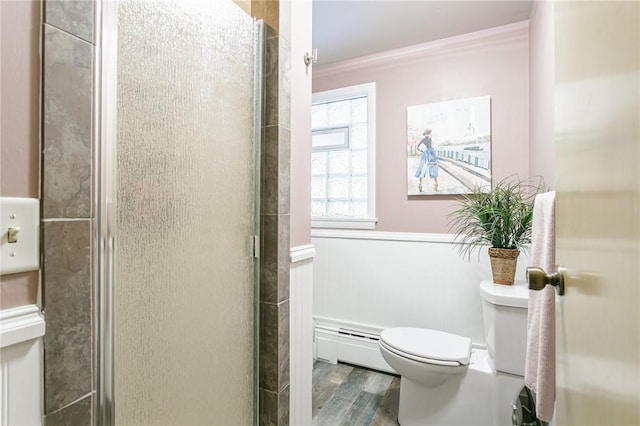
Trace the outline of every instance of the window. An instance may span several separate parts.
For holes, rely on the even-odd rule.
[[[376,223],[375,212],[375,82],[322,92],[314,93],[312,111],[312,148],[311,211],[313,227],[373,229]]]

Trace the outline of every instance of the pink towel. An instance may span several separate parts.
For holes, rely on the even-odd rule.
[[[547,422],[551,420],[554,411],[555,393],[555,290],[553,286],[547,285],[542,291],[529,290],[527,342],[527,350],[525,368],[525,384],[536,393],[536,414],[539,419]],[[541,267],[546,273],[553,273],[555,268],[555,222],[554,218],[555,196],[555,190],[535,196],[532,225],[532,247],[531,266]]]

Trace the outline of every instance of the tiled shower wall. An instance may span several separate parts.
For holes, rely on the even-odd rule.
[[[92,317],[91,236],[94,218],[92,210],[92,139],[91,135],[93,31],[93,3],[89,1],[48,1],[44,4],[43,25],[43,116],[42,195],[43,249],[44,258],[43,275],[43,303],[47,327],[44,340],[45,360],[44,396],[45,420],[47,425],[91,425],[92,397],[94,393],[92,360],[93,336]]]
[[[47,324],[45,340],[45,412],[47,425],[91,425],[95,385],[93,359],[92,255],[91,251],[95,214],[92,210],[92,141],[91,134],[93,30],[93,2],[85,0],[74,1],[46,0],[44,21],[42,202],[44,267],[43,276],[43,301]],[[251,14],[266,21],[265,84],[265,108],[263,120],[261,199],[261,230],[262,252],[260,279],[260,424],[285,425],[289,423],[289,301],[290,79],[290,13],[287,2],[253,0],[251,4]]]
[[[291,141],[290,22],[290,1],[251,1],[251,15],[264,20],[266,25],[266,39],[264,72],[265,80],[261,174],[261,233],[260,302],[260,407],[259,420],[261,425],[289,425],[290,364],[289,331],[290,291],[290,155]]]

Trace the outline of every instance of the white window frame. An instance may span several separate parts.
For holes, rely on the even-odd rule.
[[[331,102],[367,96],[367,133],[368,137],[367,150],[367,182],[368,186],[367,199],[367,217],[363,218],[353,218],[328,216],[318,217],[312,217],[312,228],[358,229],[375,229],[377,221],[376,212],[376,201],[375,199],[376,187],[376,84],[373,82],[320,92],[313,93],[312,104]]]

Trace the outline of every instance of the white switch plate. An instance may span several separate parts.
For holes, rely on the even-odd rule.
[[[39,270],[39,200],[30,198],[20,198],[0,197],[0,275]],[[9,228],[15,228],[20,227],[17,237],[17,242],[9,244],[8,237]]]

